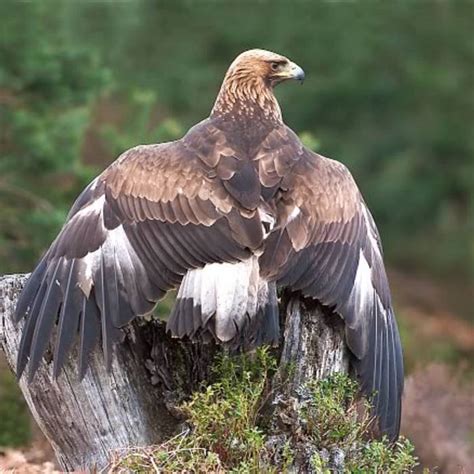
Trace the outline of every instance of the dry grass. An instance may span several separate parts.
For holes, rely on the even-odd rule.
[[[137,447],[127,448],[114,452],[110,464],[101,473],[108,473],[135,472],[154,473],[159,474],[165,472],[160,460],[172,465],[175,460],[184,458],[193,459],[200,456],[204,461],[199,472],[211,472],[215,474],[221,474],[226,472],[217,456],[209,457],[205,449],[198,447],[189,447],[186,443],[186,437],[187,433],[184,432],[159,445],[144,447]],[[178,462],[183,467],[182,462]],[[196,469],[195,464],[192,468]]]

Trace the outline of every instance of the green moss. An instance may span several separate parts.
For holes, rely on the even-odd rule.
[[[152,469],[168,472],[228,472],[233,473],[284,472],[291,467],[296,458],[317,472],[329,473],[334,460],[334,453],[342,453],[345,472],[357,473],[374,472],[402,473],[411,471],[416,465],[412,443],[402,438],[393,446],[385,440],[371,440],[369,435],[370,419],[368,415],[360,415],[356,405],[358,390],[357,383],[341,373],[320,381],[310,381],[300,389],[298,400],[282,394],[277,399],[278,423],[265,403],[273,397],[269,382],[276,369],[276,361],[267,349],[261,348],[253,354],[234,357],[224,355],[220,356],[214,366],[211,384],[192,396],[191,400],[181,407],[186,415],[189,429],[160,446],[129,451],[120,462],[120,466],[139,472],[147,472]],[[286,428],[281,429],[282,419]]]

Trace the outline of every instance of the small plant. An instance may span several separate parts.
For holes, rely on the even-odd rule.
[[[393,446],[389,445],[386,439],[380,440],[374,440],[361,445],[353,451],[346,466],[348,472],[356,474],[363,474],[368,472],[379,473],[400,473],[411,472],[413,468],[417,465],[416,459],[414,456],[414,446],[409,440],[402,438]]]
[[[276,368],[276,360],[271,357],[267,348],[261,348],[254,353],[235,357],[227,355],[219,355],[212,370],[213,383],[194,395],[181,409],[187,416],[190,429],[161,445],[144,449],[134,449],[122,455],[116,467],[129,469],[135,472],[149,472],[154,470],[161,472],[211,472],[256,473],[262,470],[261,455],[265,442],[265,435],[259,425],[259,416],[268,386],[269,377]]]
[[[206,388],[204,392],[195,394],[190,402],[185,404],[184,408],[194,429],[193,435],[200,445],[217,453],[226,466],[231,467],[247,466],[250,471],[258,471],[260,452],[263,448],[265,436],[258,424],[258,419],[262,403],[262,397],[267,387],[268,376],[276,367],[276,362],[269,354],[267,348],[257,350],[254,355],[244,355],[237,358],[233,358],[226,355],[219,357],[213,370],[213,374],[217,381]]]
[[[345,375],[337,372],[328,378],[318,381],[312,381],[307,386],[310,392],[309,402],[303,406],[301,415],[307,420],[308,430],[314,440],[315,444],[322,447],[328,447],[341,442],[348,444],[356,441],[368,428],[369,420],[366,415],[360,416],[357,410],[356,400],[358,393],[358,386],[356,382]]]
[[[187,418],[188,429],[161,445],[147,448],[136,448],[120,454],[114,468],[123,468],[136,472],[154,472],[272,473],[283,472],[294,469],[328,474],[336,469],[352,473],[409,473],[417,465],[412,443],[402,438],[393,446],[385,439],[372,441],[369,436],[370,420],[367,410],[361,415],[357,405],[358,389],[357,383],[344,374],[335,374],[323,380],[309,382],[298,390],[297,397],[272,393],[270,382],[276,370],[276,361],[267,348],[261,348],[254,353],[239,356],[219,355],[212,370],[212,383],[194,395],[181,408]],[[269,399],[274,400],[272,413],[263,409]]]
[[[285,429],[296,457],[300,456],[300,463],[308,470],[324,474],[344,469],[344,472],[357,473],[398,473],[411,472],[418,463],[413,455],[414,447],[408,440],[401,438],[395,445],[391,445],[385,437],[381,440],[371,440],[372,424],[373,420],[370,416],[370,404],[364,399],[360,400],[357,382],[342,373],[336,373],[322,380],[311,381],[298,389],[297,397],[280,400],[280,417],[287,421]]]

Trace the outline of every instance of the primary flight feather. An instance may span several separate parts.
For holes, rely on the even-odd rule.
[[[304,80],[304,70],[283,56],[263,50],[250,50],[238,56],[228,70],[210,116],[195,126],[181,139],[173,142],[138,146],[125,152],[84,190],[70,210],[66,223],[30,277],[22,293],[16,311],[17,321],[26,316],[18,359],[18,377],[28,364],[30,378],[34,375],[49,344],[55,323],[54,373],[57,377],[73,344],[78,339],[80,377],[86,373],[89,353],[101,342],[106,364],[110,366],[113,344],[122,340],[122,328],[137,316],[148,314],[168,290],[179,287],[177,300],[167,325],[173,336],[216,340],[231,347],[251,348],[264,343],[276,344],[280,338],[276,287],[287,287],[334,309],[345,321],[347,343],[353,355],[353,365],[365,395],[374,395],[373,402],[381,431],[394,440],[398,436],[404,375],[401,346],[384,267],[379,232],[347,167],[308,150],[284,123],[272,88],[288,79]]]

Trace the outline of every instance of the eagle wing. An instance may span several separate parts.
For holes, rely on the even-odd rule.
[[[333,308],[344,319],[347,343],[354,356],[354,367],[361,382],[362,391],[373,398],[374,411],[379,420],[381,430],[394,440],[398,436],[401,411],[401,397],[403,389],[403,363],[400,339],[391,301],[390,291],[384,266],[380,238],[373,219],[350,173],[344,165],[305,149],[287,179],[283,178],[282,187],[288,190],[283,193],[282,203],[285,219],[268,239],[265,252],[261,259],[261,266],[269,278],[276,279],[279,286],[288,287]]]
[[[201,267],[208,263],[240,261],[249,257],[263,243],[263,230],[257,210],[258,199],[248,199],[249,194],[260,196],[258,174],[253,191],[240,193],[244,198],[239,201],[239,187],[242,180],[241,173],[252,174],[239,160],[238,153],[226,140],[225,133],[205,122],[191,129],[183,140],[155,145],[139,146],[126,152],[87,187],[74,204],[63,228],[30,277],[17,305],[16,320],[26,317],[19,353],[17,373],[19,378],[29,360],[29,377],[34,376],[57,323],[54,351],[54,376],[58,374],[79,332],[79,373],[82,378],[87,368],[88,355],[101,339],[106,365],[110,366],[112,344],[122,338],[120,329],[135,317],[150,312],[157,301],[170,289],[177,286],[188,269]]]

